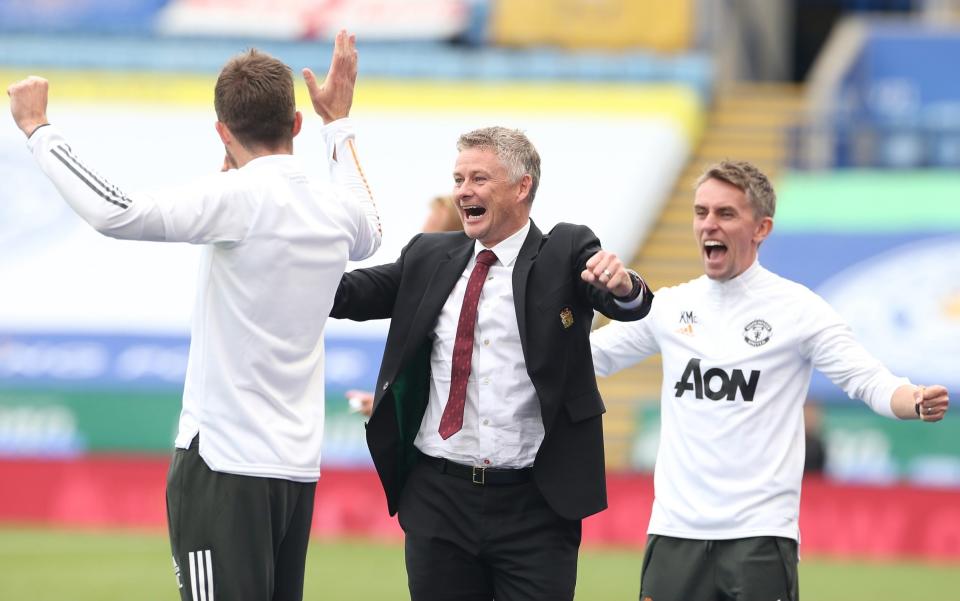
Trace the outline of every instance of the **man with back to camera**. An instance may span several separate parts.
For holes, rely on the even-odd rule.
[[[367,258],[380,246],[380,221],[357,158],[350,115],[358,60],[353,36],[341,31],[336,38],[330,69],[322,87],[308,68],[303,71],[313,106],[322,119],[331,173],[337,187],[314,181],[293,156],[293,139],[301,130],[302,114],[295,109],[292,72],[283,62],[253,49],[233,57],[221,71],[215,89],[216,129],[225,147],[224,172],[176,191],[127,195],[86,165],[46,117],[48,82],[34,76],[8,88],[13,116],[39,164],[71,207],[101,233],[116,238],[204,244],[178,436],[167,482],[168,526],[180,595],[183,600],[300,601],[303,593],[304,567],[319,468],[324,406],[322,331],[347,261]]]
[[[606,325],[592,333],[591,344],[598,375],[608,375],[658,352],[662,353],[661,440],[655,471],[655,496],[642,571],[641,599],[657,601],[748,601],[797,600],[798,520],[801,479],[804,465],[803,407],[813,368],[820,370],[852,397],[863,399],[877,414],[901,419],[942,420],[949,405],[948,391],[942,386],[916,386],[891,374],[855,340],[850,330],[826,302],[806,288],[767,271],[758,262],[758,248],[774,227],[775,193],[766,176],[748,162],[726,161],[710,167],[696,182],[693,227],[706,274],[685,284],[659,290],[651,314],[640,323]],[[887,283],[877,287],[882,299]]]
[[[405,557],[411,596],[415,601],[470,600],[568,600],[573,598],[582,518],[606,508],[601,415],[604,411],[590,357],[588,337],[594,309],[618,319],[642,319],[653,298],[638,275],[625,269],[615,254],[601,250],[599,241],[587,227],[561,223],[544,236],[528,216],[540,180],[540,158],[523,132],[494,126],[461,135],[454,172],[454,195],[465,232],[421,234],[411,239],[395,263],[345,273],[331,316],[356,320],[392,318],[366,436],[392,514],[397,513],[405,534]]]

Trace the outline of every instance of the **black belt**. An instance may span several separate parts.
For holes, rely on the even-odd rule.
[[[478,485],[499,485],[516,484],[531,481],[533,474],[533,467],[515,469],[493,468],[487,468],[480,466],[468,466],[445,459],[419,453],[420,460],[442,473],[470,481]]]

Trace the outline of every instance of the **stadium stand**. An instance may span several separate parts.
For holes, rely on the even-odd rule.
[[[815,64],[810,78],[807,114],[793,133],[792,164],[798,168],[888,168],[892,169],[953,168],[960,166],[960,87],[955,80],[942,74],[949,72],[951,59],[960,49],[960,28],[947,22],[911,21],[857,17],[848,17],[838,25],[830,42]]]

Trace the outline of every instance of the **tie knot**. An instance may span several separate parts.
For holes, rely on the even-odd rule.
[[[489,250],[483,250],[478,253],[476,260],[477,263],[485,265],[489,267],[497,261],[497,257],[493,251]]]

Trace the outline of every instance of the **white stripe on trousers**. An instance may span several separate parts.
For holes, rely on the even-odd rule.
[[[207,575],[208,585],[208,601],[214,601],[214,583],[212,573],[212,561],[211,550],[205,550],[205,559]]]
[[[195,552],[188,552],[188,558],[190,569],[191,590],[193,601],[214,601],[214,586],[212,572],[212,559],[211,550],[202,550]]]
[[[189,552],[188,556],[188,560],[189,564],[191,585],[192,597],[191,597],[193,601],[197,601],[198,598],[197,591],[196,568],[195,563],[195,552]]]

